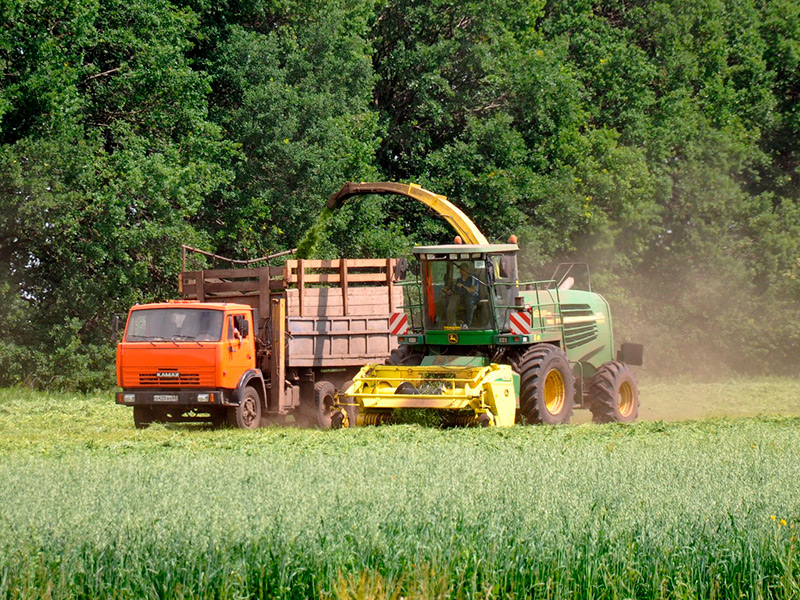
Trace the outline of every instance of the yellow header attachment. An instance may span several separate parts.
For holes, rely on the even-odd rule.
[[[488,241],[466,214],[453,204],[444,196],[433,193],[415,184],[407,184],[387,182],[378,182],[358,183],[348,182],[335,194],[330,197],[327,204],[327,208],[339,208],[348,199],[354,196],[375,194],[380,195],[402,195],[417,200],[430,208],[445,219],[454,228],[465,244],[472,244],[487,245]]]
[[[367,365],[354,377],[352,385],[342,395],[353,400],[359,405],[358,424],[363,425],[384,423],[383,415],[389,417],[388,411],[399,408],[412,408],[435,409],[453,412],[453,424],[468,425],[511,426],[515,423],[516,397],[512,368],[508,365],[492,364],[481,367],[421,366]]]

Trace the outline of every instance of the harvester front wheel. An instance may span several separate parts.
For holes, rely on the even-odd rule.
[[[399,347],[391,351],[390,355],[385,362],[386,365],[402,366],[420,366],[423,357],[421,353],[415,352],[408,346],[399,346]]]
[[[522,356],[519,364],[520,376],[520,411],[529,423],[558,424],[568,423],[573,411],[574,401],[574,378],[566,353],[560,347],[549,344],[537,344],[526,351]]]
[[[356,399],[352,397],[348,397],[344,396],[344,392],[353,384],[353,380],[347,380],[342,386],[339,392],[340,400],[343,404],[344,411],[347,417],[347,423],[343,422],[343,426],[350,427],[356,427],[357,419],[359,408],[356,403]]]
[[[631,368],[624,363],[617,361],[611,361],[601,365],[592,378],[590,384],[590,407],[593,417],[593,421],[598,423],[619,422],[634,422],[638,416],[639,401],[638,386]]]
[[[260,427],[261,417],[261,400],[256,390],[248,385],[243,392],[238,406],[233,406],[228,409],[228,422],[230,426],[243,429],[254,429]]]

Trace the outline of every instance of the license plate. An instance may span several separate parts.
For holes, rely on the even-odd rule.
[[[178,402],[178,395],[162,395],[156,394],[153,398],[154,402]]]

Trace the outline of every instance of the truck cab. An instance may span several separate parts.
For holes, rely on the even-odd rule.
[[[123,389],[117,395],[117,404],[133,406],[135,426],[142,429],[154,421],[182,421],[205,420],[220,424],[227,420],[234,425],[247,428],[257,427],[266,398],[264,380],[258,367],[259,345],[254,327],[253,309],[248,305],[228,303],[202,303],[194,301],[172,301],[164,303],[136,305],[130,309],[122,340],[117,346],[117,385]]]

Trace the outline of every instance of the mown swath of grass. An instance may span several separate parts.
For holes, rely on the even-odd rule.
[[[796,597],[798,593],[797,527],[800,514],[800,419],[783,417],[679,423],[642,423],[631,426],[516,427],[505,430],[447,430],[403,426],[331,432],[272,428],[251,432],[158,427],[135,432],[128,412],[97,399],[74,397],[83,419],[73,429],[57,414],[59,403],[43,396],[30,396],[28,417],[13,418],[23,401],[1,396],[0,424],[0,597],[107,598],[377,597],[452,598],[653,598]],[[31,427],[33,414],[59,426],[27,445],[7,443]],[[95,443],[87,443],[86,431],[99,431]]]

